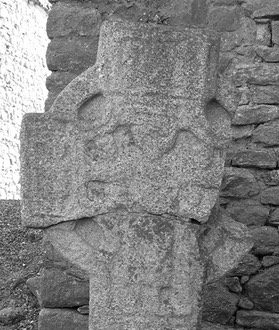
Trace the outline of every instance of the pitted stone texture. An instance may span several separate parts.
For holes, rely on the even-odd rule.
[[[162,330],[166,328],[192,330],[197,328],[201,303],[201,294],[204,276],[204,270],[203,263],[200,257],[199,242],[200,225],[184,222],[177,217],[169,216],[144,215],[119,211],[113,214],[102,215],[93,218],[62,223],[45,230],[48,240],[69,259],[74,261],[87,270],[90,275],[90,329],[135,329],[139,330],[150,329]]]
[[[218,41],[199,29],[177,29],[168,27],[118,21],[104,23],[102,28],[96,65],[72,81],[57,99],[49,113],[42,115],[25,116],[22,128],[22,191],[24,223],[29,226],[44,227],[64,221],[103,214],[121,208],[133,212],[147,212],[155,214],[172,214],[187,218],[193,218],[200,222],[206,222],[217,197],[222,176],[224,160],[224,148],[230,137],[230,117],[215,99],[216,91],[216,68],[218,48]]]
[[[42,330],[88,330],[88,315],[83,315],[72,309],[47,309],[43,308],[39,315],[39,329]]]

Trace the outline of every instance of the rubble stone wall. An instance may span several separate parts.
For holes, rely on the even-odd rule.
[[[45,87],[45,82],[46,78],[49,73],[45,63],[45,54],[48,42],[46,31],[46,22],[50,5],[47,0],[34,1],[26,0],[16,0],[10,1],[4,0],[0,0],[0,179],[0,199],[19,199],[19,134],[21,122],[23,114],[30,112],[44,112],[44,103],[47,96],[47,91]]]
[[[206,286],[204,312],[204,330],[221,330],[238,328],[261,329],[279,329],[279,283],[279,237],[278,233],[279,217],[279,170],[278,165],[279,143],[279,0],[244,0],[174,1],[174,6],[160,12],[154,0],[154,7],[145,7],[145,0],[129,1],[125,6],[116,1],[112,1],[107,5],[102,0],[80,1],[52,0],[53,6],[49,16],[47,30],[50,41],[47,54],[48,67],[53,72],[46,82],[49,93],[46,108],[48,110],[58,94],[71,80],[87,68],[94,64],[98,45],[98,33],[102,21],[113,15],[159,24],[178,24],[185,23],[215,30],[221,34],[221,53],[219,69],[220,83],[220,93],[219,98],[223,100],[223,105],[231,115],[233,127],[233,139],[227,156],[226,169],[220,194],[220,204],[235,220],[245,224],[250,228],[255,244],[251,252],[247,254],[238,266],[218,282],[210,283]],[[48,245],[47,260],[42,275],[40,300],[42,308],[39,324],[40,330],[61,329],[87,329],[86,312],[88,283],[85,275],[62,259],[52,248]],[[189,3],[191,15],[172,16],[184,3]],[[63,318],[65,327],[60,324]],[[83,292],[83,299],[78,295]]]

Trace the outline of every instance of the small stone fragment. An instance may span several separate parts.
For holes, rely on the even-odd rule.
[[[253,302],[252,302],[246,297],[241,297],[239,301],[238,306],[239,307],[243,309],[250,310],[252,310],[254,306]]]
[[[248,149],[246,150],[240,150],[235,153],[232,158],[232,165],[234,166],[245,167],[249,168],[250,167],[266,169],[275,169],[277,166],[277,161],[274,153],[270,151],[264,150],[260,150]]]
[[[239,105],[239,106],[244,105],[248,105],[250,102],[251,98],[251,94],[249,88],[246,86],[242,87],[239,87],[238,90],[240,96]],[[233,123],[234,125],[234,122]]]
[[[83,305],[85,306],[80,306],[77,310],[78,312],[84,315],[88,315],[89,313],[89,305]]]
[[[242,291],[242,286],[240,284],[239,278],[237,277],[229,277],[225,279],[225,282],[230,291],[237,293],[243,292]]]
[[[245,284],[248,280],[249,282],[249,279],[250,277],[246,275],[242,276],[241,275],[240,283],[243,284]]]
[[[41,289],[40,287],[41,302],[42,306],[51,308],[72,307],[84,305],[88,304],[89,300],[89,280],[85,278],[80,278],[81,275],[78,277],[68,273],[60,269],[55,268],[49,269],[45,268],[42,272],[41,279]]]

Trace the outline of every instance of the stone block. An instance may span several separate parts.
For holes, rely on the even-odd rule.
[[[240,150],[234,153],[232,157],[232,165],[235,166],[251,168],[271,169],[275,169],[277,166],[277,162],[276,157],[274,153],[270,151],[264,150],[247,149],[245,150]]]
[[[251,95],[252,101],[256,104],[279,104],[279,86],[252,86],[251,89]]]
[[[273,210],[268,221],[269,224],[272,225],[279,225],[279,208],[275,208],[277,209]]]
[[[20,321],[24,319],[25,317],[23,309],[22,309],[18,307],[13,307],[7,306],[9,307],[2,308],[0,311],[0,325],[8,325],[19,322]]]
[[[245,328],[266,329],[278,330],[279,328],[279,315],[277,314],[261,312],[262,311],[248,311],[242,310],[237,312],[236,319],[236,324],[240,326],[244,326]]]
[[[226,210],[234,220],[242,223],[248,225],[261,226],[265,225],[269,216],[269,208],[264,206],[260,202],[253,200],[243,200],[239,201],[232,201],[227,205]]]
[[[222,197],[245,198],[250,197],[256,195],[260,192],[260,187],[254,176],[248,169],[230,168],[226,168],[225,171],[220,190],[220,196]]]
[[[279,256],[264,256],[262,260],[262,266],[266,268],[274,265],[279,264]]]
[[[277,228],[266,226],[256,228],[250,230],[254,244],[252,251],[255,255],[263,256],[264,255],[269,255],[275,253],[276,250],[278,250],[279,242],[279,237]]]
[[[278,313],[279,311],[278,301],[279,297],[279,283],[278,279],[279,265],[275,265],[265,269],[261,272],[250,279],[250,280],[246,285],[246,291],[248,295],[250,300],[255,304],[255,309],[257,310],[269,312],[274,313]]]
[[[54,71],[68,71],[74,73],[83,71],[94,64],[96,60],[97,51],[98,47],[98,37],[70,37],[66,38],[56,38],[52,39],[48,46],[47,53],[46,57],[49,70]]]
[[[210,11],[208,20],[209,22],[209,26],[213,29],[219,32],[223,32],[226,31],[230,32],[234,31],[238,29],[240,24],[240,13],[237,8],[237,7],[228,8],[224,7],[215,7]]]
[[[78,273],[71,272],[70,269],[64,271],[60,269],[54,268],[50,269],[44,268],[41,274],[40,297],[40,302],[42,307],[51,308],[57,308],[76,307],[89,304],[89,278],[81,271]]]
[[[272,35],[272,43],[276,45],[279,45],[279,22],[277,21],[272,21],[271,25]]]
[[[233,118],[232,123],[235,125],[240,125],[259,124],[267,122],[275,119],[279,117],[279,106],[265,105],[259,105],[257,106],[242,106],[237,109]]]
[[[141,0],[136,2],[140,4],[143,3],[145,8],[144,11],[146,12],[152,8],[153,12],[159,11],[164,17],[170,17],[167,22],[171,25],[182,26],[206,26],[208,10],[208,5],[207,1],[203,0],[186,0],[188,1],[175,0],[171,2],[166,1],[156,2],[146,2],[145,0]]]
[[[259,176],[258,174],[259,180],[263,181],[265,185],[270,186],[275,186],[279,185],[279,170],[273,170],[269,171],[263,171],[259,172]]]
[[[252,248],[253,244],[251,238],[247,233],[247,227],[234,221],[224,209],[215,207],[212,211],[209,221],[206,225],[206,230],[201,242],[202,253],[204,260],[206,263],[206,282],[212,282],[218,280],[228,272],[228,270],[233,269],[238,266],[242,256]],[[239,251],[243,251],[240,257]]]
[[[270,29],[269,22],[266,22],[262,24],[257,24],[256,40],[257,42],[258,43],[264,46],[270,46],[271,44],[271,33]]]
[[[48,111],[61,91],[81,72],[76,73],[62,72],[52,72],[52,73],[46,80],[46,86],[49,91],[47,99],[45,103],[45,111]]]
[[[253,142],[258,143],[260,143],[267,147],[270,147],[279,146],[279,121],[275,121],[261,125],[255,129],[252,136],[253,138]]]
[[[237,309],[237,306],[239,299],[238,295],[229,291],[223,284],[219,282],[215,282],[205,286],[203,310],[202,317],[204,321],[220,324],[227,324],[231,318],[235,313]]]
[[[238,277],[228,277],[225,279],[225,283],[227,287],[228,287],[231,292],[237,293],[241,293],[242,291],[242,287],[240,283],[240,281]]]
[[[251,44],[251,43],[255,42],[256,38],[256,28],[257,30],[256,24],[251,18],[243,16],[244,15],[240,14],[239,25],[236,31],[232,32],[225,32],[223,33],[222,42],[225,42],[221,45],[221,49],[224,51],[234,50],[237,46],[239,52],[242,46],[248,49],[250,48]]]
[[[53,5],[48,17],[47,26],[47,34],[50,39],[57,38],[65,37],[71,35],[79,36],[84,37],[98,37],[102,20],[100,14],[97,9],[93,6],[85,6],[79,3],[60,3]]]
[[[268,85],[279,85],[279,69],[278,65],[270,63],[269,64],[263,63],[259,63],[261,64],[247,65],[243,66],[238,69],[234,76],[234,81],[237,86],[241,86],[247,84],[258,85],[262,85],[258,87],[264,87],[268,88],[267,84]]]
[[[74,310],[70,309],[41,309],[39,316],[39,329],[42,330],[88,330],[88,315],[83,315]]]
[[[261,194],[261,203],[264,204],[279,205],[279,187],[268,187],[268,188],[262,191]]]
[[[82,72],[77,73],[63,72],[52,72],[50,76],[47,77],[46,82],[46,86],[48,90],[48,91],[53,92],[55,91],[57,95],[75,78],[78,77],[76,76]]]
[[[248,253],[250,254],[246,254],[240,261],[237,266],[230,271],[228,272],[228,276],[248,276],[252,274],[254,274],[260,269],[261,265],[261,264],[258,258],[252,254]]]
[[[255,10],[252,15],[253,18],[269,18],[279,16],[279,4],[277,0],[268,0],[263,3],[261,1],[258,5],[259,8],[256,7]]]
[[[255,49],[255,50],[259,57],[260,57],[266,62],[274,63],[278,63],[279,61],[279,48],[277,47],[271,47],[261,46],[257,46]]]
[[[254,127],[253,125],[248,125],[246,126],[232,126],[232,136],[233,140],[245,139],[245,138],[253,136],[252,135],[252,134]]]

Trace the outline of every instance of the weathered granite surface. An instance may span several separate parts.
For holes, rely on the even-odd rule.
[[[188,223],[176,217],[122,212],[117,212],[112,214],[99,216],[95,218],[59,224],[46,230],[47,236],[62,253],[90,274],[90,310],[89,317],[90,329],[163,329],[164,327],[192,329],[196,328],[201,307],[201,295],[204,277],[204,269],[198,242],[199,225]]]
[[[88,316],[79,314],[78,312],[71,309],[47,309],[43,308],[40,313],[39,325],[39,329],[44,330],[66,330],[64,329],[71,330],[88,330]]]
[[[149,7],[142,10],[137,4],[142,4],[144,0],[127,1],[125,6],[122,1],[110,1],[94,0],[90,1],[58,0],[54,1],[51,23],[58,27],[55,34],[51,33],[50,37],[68,40],[73,35],[78,36],[83,33],[81,38],[85,39],[85,33],[98,34],[99,27],[94,27],[96,15],[87,15],[97,8],[103,21],[114,11],[116,7],[120,7],[115,14],[122,17],[126,15],[132,20],[142,19],[146,23],[151,21],[171,25],[175,24],[179,25],[189,23],[186,16],[194,17],[194,11],[186,3],[191,3],[197,8],[203,9],[197,11],[200,21],[222,31],[222,38],[219,71],[222,75],[221,86],[225,86],[222,93],[222,97],[230,97],[230,103],[225,104],[233,119],[233,139],[230,151],[227,155],[226,167],[234,166],[248,171],[255,177],[260,189],[258,194],[241,196],[241,188],[247,188],[242,182],[238,171],[233,172],[229,184],[224,186],[223,193],[229,197],[221,197],[221,203],[235,220],[251,226],[260,225],[266,230],[266,226],[272,226],[272,232],[259,230],[255,233],[260,244],[253,252],[257,255],[248,254],[233,273],[233,277],[238,276],[243,288],[237,309],[247,309],[250,304],[241,302],[246,295],[246,285],[256,276],[265,272],[278,258],[278,247],[269,245],[277,235],[271,234],[277,232],[279,208],[274,202],[276,195],[276,189],[266,190],[266,188],[278,186],[278,146],[272,145],[276,130],[263,124],[276,120],[278,112],[278,104],[266,104],[267,88],[278,85],[278,67],[279,55],[277,42],[278,36],[276,9],[279,4],[278,0],[218,0],[206,1],[209,5],[209,14],[208,19],[203,19],[206,8],[205,1],[187,0],[173,1],[145,0]],[[63,61],[63,71],[54,71],[49,81],[51,82],[48,107],[65,85],[79,73],[69,73],[73,70],[72,61],[65,62],[65,57],[60,56],[58,60]],[[272,316],[255,313],[249,313],[249,326],[255,328],[259,319],[267,318],[261,326],[262,329],[269,329],[274,325],[266,323]],[[72,53],[79,51],[82,56],[75,55],[80,67],[88,68],[95,59],[92,46],[87,48],[91,62],[83,62],[84,49],[75,48],[71,49]],[[259,300],[262,295],[273,296],[272,280],[268,286],[265,281],[257,281],[262,287],[254,286],[256,292],[260,291]],[[64,24],[61,30],[59,26],[59,19],[64,20],[71,7],[74,7],[75,15],[71,16],[70,23]],[[265,86],[257,100],[258,104],[254,104],[256,90],[253,86]],[[219,326],[211,324],[206,324],[205,329],[226,329],[225,325]],[[56,43],[55,53],[60,54],[63,50],[64,42]],[[215,310],[216,317],[211,314],[213,323],[220,323],[219,310]],[[234,74],[241,76],[236,89],[233,80]],[[235,324],[236,314],[229,321],[229,328]],[[166,6],[165,15],[157,9]],[[154,3],[159,6],[152,14]],[[233,190],[233,184],[238,182],[237,189]],[[51,56],[50,62],[56,60],[56,56]],[[258,15],[259,10],[266,13]],[[80,23],[75,25],[75,18]],[[175,9],[170,13],[169,7]],[[176,6],[180,2],[183,6]],[[264,248],[265,241],[268,248]],[[213,305],[208,302],[209,308]],[[89,10],[84,10],[85,5]],[[213,302],[215,297],[213,290]],[[276,305],[276,299],[272,299]],[[255,13],[257,17],[253,19]],[[249,178],[248,174],[244,176]],[[241,313],[239,317],[243,318]]]
[[[223,173],[226,146],[230,138],[230,116],[217,100],[216,66],[218,59],[218,38],[198,29],[180,29],[171,27],[137,24],[118,20],[105,23],[102,28],[96,65],[73,80],[57,99],[47,114],[25,116],[22,128],[22,177],[23,219],[26,226],[44,227],[47,238],[56,249],[72,262],[88,272],[90,280],[89,328],[102,330],[115,329],[160,329],[164,328],[192,330],[200,325],[203,286],[205,279],[212,280],[236,265],[238,258],[251,247],[244,227],[223,216],[205,226],[216,202]]]
[[[101,34],[97,64],[78,77],[60,94],[49,113],[25,116],[22,127],[21,140],[23,219],[27,226],[46,227],[60,222],[112,212],[120,208],[132,212],[148,212],[154,214],[171,214],[194,219],[202,223],[206,222],[217,197],[223,172],[224,148],[230,137],[230,116],[215,100],[216,90],[216,70],[218,42],[202,30],[194,29],[179,30],[173,28],[123,22],[104,23]]]

